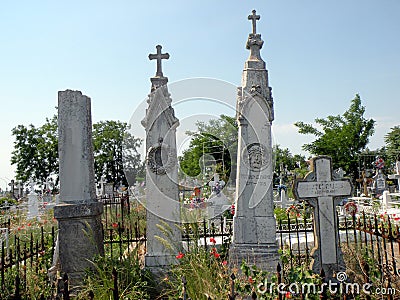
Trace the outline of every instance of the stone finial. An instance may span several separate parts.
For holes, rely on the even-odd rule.
[[[152,92],[161,86],[166,85],[168,81],[168,78],[163,76],[162,67],[162,59],[169,59],[169,56],[170,57],[168,53],[164,53],[164,55],[161,51],[162,47],[161,45],[156,45],[157,53],[155,54],[149,54],[149,56],[148,56],[150,60],[156,59],[157,61],[157,68],[155,77],[151,78],[152,85],[151,89],[151,93]]]
[[[256,15],[256,10],[253,10],[251,15],[248,16],[248,20],[251,20],[252,22],[252,34],[256,35],[256,21],[259,20],[260,20],[260,15]]]
[[[157,61],[157,66],[156,77],[163,77],[162,68],[162,59],[169,59],[169,54],[167,53],[162,54],[161,52],[162,46],[160,45],[158,45],[156,46],[157,52],[156,54],[149,54],[149,56],[148,56],[150,60],[156,59]]]

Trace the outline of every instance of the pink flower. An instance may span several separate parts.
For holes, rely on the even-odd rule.
[[[118,224],[114,222],[113,224],[112,222],[112,227],[114,228],[118,228]]]
[[[222,260],[222,265],[226,266],[228,263],[225,259],[223,262]]]

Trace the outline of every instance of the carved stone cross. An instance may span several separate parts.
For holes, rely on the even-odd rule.
[[[260,19],[260,15],[256,15],[256,10],[253,10],[251,15],[248,16],[248,20],[251,20],[252,22],[252,31],[253,29],[252,33],[255,34],[256,34],[256,21]]]
[[[316,241],[316,245],[312,252],[314,260],[313,265],[313,271],[320,274],[321,268],[323,268],[327,278],[331,278],[335,272],[343,270],[344,264],[340,248],[339,249],[338,223],[336,213],[336,207],[343,197],[351,196],[352,190],[350,179],[338,179],[333,174],[331,158],[327,156],[320,156],[313,159],[311,172],[307,174],[304,180],[297,180],[295,183],[294,193],[296,198],[307,200],[314,208],[314,232]]]
[[[359,183],[362,184],[363,188],[363,193],[365,197],[368,197],[368,182],[371,180],[366,176],[366,172],[363,170],[360,178],[355,180]]]
[[[158,45],[156,46],[157,52],[156,54],[149,54],[149,56],[148,56],[150,60],[156,59],[157,61],[157,66],[156,77],[163,77],[162,68],[162,59],[169,59],[169,55],[168,53],[162,54],[161,52],[162,46],[160,45]]]

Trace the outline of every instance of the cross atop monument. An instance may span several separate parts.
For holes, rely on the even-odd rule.
[[[252,22],[252,33],[255,34],[256,34],[256,21],[260,19],[260,15],[256,15],[256,10],[253,10],[251,15],[248,16],[248,20],[251,20]]]
[[[162,68],[162,59],[169,59],[169,54],[167,53],[162,54],[161,52],[162,46],[160,45],[158,45],[156,46],[157,52],[156,54],[149,54],[149,56],[148,56],[150,60],[156,59],[157,61],[157,66],[156,77],[163,77]]]

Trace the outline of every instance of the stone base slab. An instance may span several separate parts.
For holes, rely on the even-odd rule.
[[[55,206],[54,211],[54,215],[58,222],[59,231],[58,236],[59,247],[58,258],[61,274],[67,273],[70,279],[71,286],[80,285],[83,276],[86,269],[93,269],[94,265],[91,263],[96,255],[104,255],[103,238],[103,230],[101,220],[101,215],[103,208],[102,203],[96,202],[90,202],[82,204],[75,204],[65,203]]]
[[[278,248],[277,244],[235,244],[235,243],[230,246],[229,255],[229,262],[231,267],[235,266],[240,268],[240,266],[243,260],[250,266],[256,266],[264,271],[271,272],[276,272],[277,265],[280,261],[280,256],[278,252]]]

